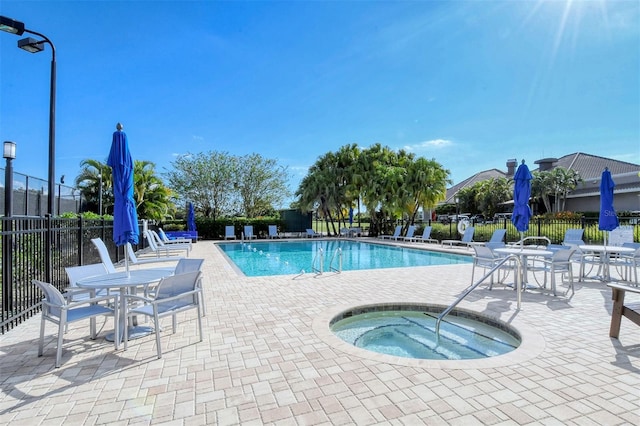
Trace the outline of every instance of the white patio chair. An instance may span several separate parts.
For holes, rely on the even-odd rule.
[[[196,310],[200,343],[203,338],[201,313],[200,304],[202,288],[198,285],[202,272],[196,271],[164,277],[158,284],[154,297],[148,297],[133,295],[124,296],[129,303],[143,303],[127,312],[127,321],[129,316],[144,315],[153,319],[158,358],[162,357],[160,334],[161,330],[160,319],[168,316],[172,316],[172,331],[175,335],[177,320],[177,314],[191,309]],[[127,350],[128,327],[125,327],[124,349]]]
[[[307,238],[312,238],[321,237],[324,236],[320,233],[315,232],[313,229],[309,228],[307,229],[306,230],[306,234]]]
[[[60,368],[64,333],[69,323],[86,319],[90,319],[90,339],[95,339],[96,335],[95,316],[113,316],[115,337],[114,341],[115,349],[119,350],[119,332],[118,295],[112,295],[89,298],[83,301],[68,303],[64,296],[51,284],[37,280],[33,280],[33,284],[37,286],[45,294],[42,303],[42,309],[40,333],[38,349],[38,356],[43,356],[44,342],[45,322],[49,321],[58,325],[57,347],[55,367]],[[108,302],[108,306],[99,302]]]
[[[486,272],[487,272],[496,267],[505,257],[498,255],[489,247],[481,245],[472,245],[475,252],[473,259],[473,264],[471,280],[471,284],[474,284],[475,268],[481,268]],[[489,289],[492,289],[494,282],[494,274],[497,272],[498,283],[503,283],[509,272],[514,270],[514,266],[513,262],[505,262],[502,266],[495,271],[490,277],[490,284]],[[501,277],[499,273],[504,270],[504,275]]]
[[[175,269],[174,274],[175,275],[183,274],[189,272],[201,271],[205,259],[183,259],[178,262]],[[206,308],[204,300],[204,294],[202,291],[200,295],[201,298],[200,303],[202,310],[202,317],[206,316]],[[198,286],[202,288],[202,274],[198,281]]]
[[[137,257],[131,245],[127,243],[126,248],[128,258],[129,256],[130,265],[139,265],[155,263],[176,262],[185,258],[180,256],[165,257],[157,258],[159,257],[147,258],[141,258]]]
[[[91,297],[89,290],[77,288],[77,283],[80,279],[107,274],[107,269],[103,263],[97,263],[78,266],[66,267],[65,271],[69,280],[69,287],[63,295],[71,302],[82,301],[90,298]],[[96,292],[95,296],[100,296],[109,295],[109,290],[100,290]]]
[[[574,288],[574,283],[571,258],[577,249],[573,247],[567,247],[569,248],[554,251],[552,257],[548,258],[543,258],[539,257],[534,259],[533,264],[530,268],[531,271],[544,271],[544,276],[543,287],[546,288],[547,280],[547,276],[550,275],[551,287],[554,296],[556,296],[556,274],[561,273],[561,283],[566,273],[568,276],[568,286],[565,296],[571,289],[572,295],[575,293]]]

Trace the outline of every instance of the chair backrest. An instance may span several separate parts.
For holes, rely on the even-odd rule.
[[[478,261],[483,261],[481,260],[489,261],[493,261],[497,258],[491,248],[481,245],[475,244],[477,245],[473,245],[473,247],[475,251],[474,259]]]
[[[65,268],[66,273],[68,277],[70,287],[77,287],[77,282],[82,279],[85,278],[102,275],[108,273],[104,263],[97,263],[95,264],[90,264]]]
[[[144,232],[147,242],[147,243],[152,251],[157,253],[158,251],[158,244],[157,244],[155,239],[149,230],[148,230]]]
[[[245,237],[249,237],[253,236],[253,226],[251,225],[245,225],[244,227],[244,231]]]
[[[66,306],[67,303],[63,295],[54,286],[49,283],[37,280],[31,281],[43,292],[44,298],[47,303],[43,305],[43,315],[59,318],[60,317],[62,308]]]
[[[132,264],[136,264],[139,263],[138,259],[134,252],[132,247],[130,244],[126,244],[126,248],[127,254]]]
[[[116,269],[109,255],[108,250],[106,246],[103,241],[99,238],[90,239],[97,249],[102,262],[104,265],[108,273],[115,273]]]
[[[306,232],[308,236],[311,236],[316,235],[315,231],[312,229],[306,229]]]
[[[165,233],[162,228],[158,228],[158,234],[164,243],[165,242],[169,242],[171,241]]]
[[[475,228],[471,226],[470,226],[466,228],[461,240],[463,242],[472,242],[475,230]]]
[[[412,225],[410,225],[407,230],[407,232],[406,237],[409,238],[413,237],[415,232],[416,226]]]
[[[397,225],[394,231],[393,236],[394,237],[399,237],[402,229],[402,225]]]
[[[506,229],[495,229],[493,233],[489,241],[489,242],[494,243],[503,242],[504,238],[506,234]]]
[[[165,245],[165,244],[160,237],[157,232],[153,230],[149,230],[148,232],[149,232],[152,237],[152,238],[158,247],[164,247]]]
[[[197,271],[201,270],[202,264],[203,266],[204,259],[188,259],[184,258],[179,260],[177,264],[175,269],[174,274],[177,275],[189,272]]]
[[[578,228],[572,228],[566,230],[563,242],[563,244],[568,245],[584,245],[583,237],[584,229]]]
[[[232,225],[228,225],[226,226],[225,227],[225,238],[234,237],[235,239],[235,227]]]
[[[430,239],[431,232],[432,228],[431,226],[426,226],[424,229],[422,236],[423,239]]]
[[[177,296],[186,292],[192,291],[196,289],[202,273],[201,271],[185,272],[184,274],[173,275],[162,278],[157,287],[155,299],[157,301],[171,297]],[[183,299],[172,300],[171,302],[167,302],[168,306],[166,308],[177,308],[192,304],[197,305],[198,303],[198,297],[197,293],[192,295],[188,295]]]
[[[277,230],[277,226],[275,225],[268,225],[268,235],[271,236],[277,236],[278,234]]]
[[[571,256],[573,255],[576,250],[575,248],[571,248],[564,250],[560,250],[554,251],[551,261],[554,263],[569,263],[570,261]]]

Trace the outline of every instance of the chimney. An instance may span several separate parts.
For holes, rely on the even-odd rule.
[[[517,165],[517,159],[508,159],[506,164],[507,168],[507,178],[514,176],[516,167]]]
[[[543,158],[545,159],[538,160],[533,163],[539,165],[539,171],[548,171],[552,169],[553,169],[554,164],[559,160],[556,158]]]

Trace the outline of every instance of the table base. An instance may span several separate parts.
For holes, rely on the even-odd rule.
[[[154,332],[154,328],[149,326],[135,326],[128,329],[128,340],[132,340],[144,337]],[[115,333],[110,333],[105,336],[106,341],[112,342],[114,341]],[[121,337],[122,341],[124,339],[124,335],[122,333]]]

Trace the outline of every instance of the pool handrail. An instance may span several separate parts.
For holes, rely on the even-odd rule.
[[[438,316],[435,327],[436,341],[436,345],[439,345],[440,337],[440,324],[443,318],[447,315],[470,293],[497,270],[508,261],[512,259],[515,259],[517,263],[517,268],[515,282],[517,293],[517,309],[520,310],[521,304],[521,298],[522,284],[521,280],[522,262],[518,256],[514,254],[511,254],[500,260],[494,267],[475,283],[468,287],[463,294],[462,294]]]

